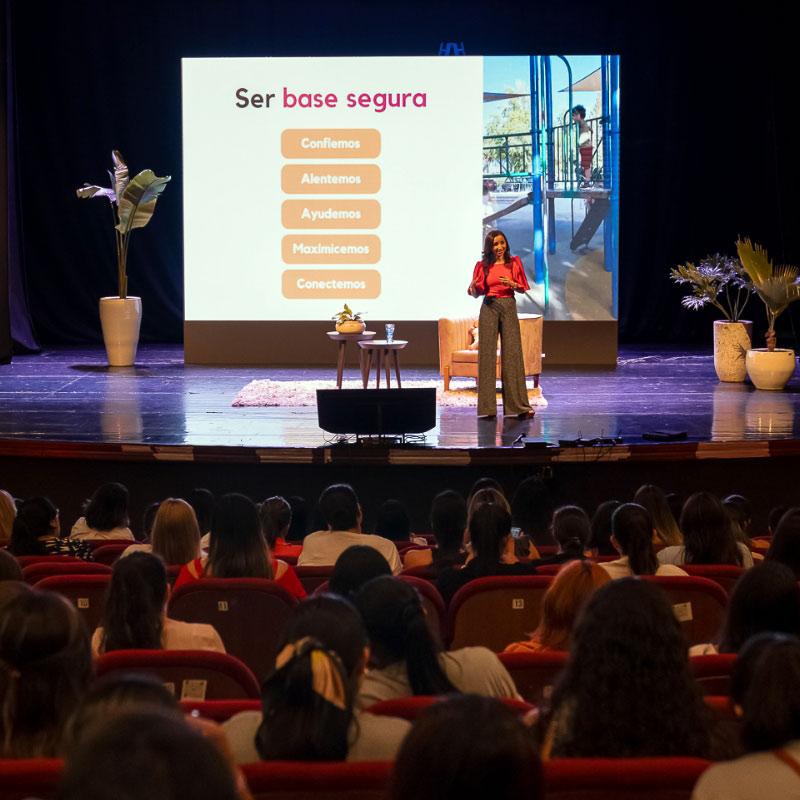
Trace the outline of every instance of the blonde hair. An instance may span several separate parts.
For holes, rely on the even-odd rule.
[[[483,488],[474,493],[468,502],[467,517],[469,521],[476,510],[480,507],[487,504],[498,505],[510,514],[511,512],[509,503],[503,493],[496,489],[492,488]]]
[[[166,564],[186,564],[200,556],[200,531],[195,513],[190,504],[181,499],[167,498],[160,505],[156,515],[151,534],[152,552],[162,557]]]
[[[6,491],[0,489],[0,546],[5,546],[10,541],[14,519],[16,516],[16,508],[12,496]]]

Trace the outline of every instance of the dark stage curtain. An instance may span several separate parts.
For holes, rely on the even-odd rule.
[[[133,172],[146,168],[173,176],[147,229],[134,233],[129,260],[129,293],[144,298],[143,341],[180,341],[182,334],[182,232],[180,58],[201,56],[436,55],[440,42],[464,42],[468,54],[621,53],[622,125],[620,268],[620,334],[624,342],[710,342],[710,314],[685,312],[678,303],[683,292],[668,281],[669,266],[716,251],[731,252],[738,233],[764,244],[778,261],[800,262],[797,240],[789,236],[800,205],[792,188],[795,157],[791,135],[793,72],[789,66],[793,26],[779,4],[765,1],[744,12],[721,2],[596,3],[583,0],[560,4],[515,0],[495,6],[482,2],[314,0],[297,4],[259,0],[172,0],[142,0],[133,7],[101,0],[53,1],[44,9],[34,2],[13,1],[17,165],[25,275],[31,316],[43,343],[100,341],[97,299],[117,292],[111,216],[104,199],[78,200],[74,190],[84,182],[105,183],[112,148],[120,149]],[[216,187],[209,182],[209,203]]]

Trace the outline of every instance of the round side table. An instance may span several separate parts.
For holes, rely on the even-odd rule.
[[[333,341],[338,342],[337,381],[337,388],[341,389],[346,345],[348,341],[359,342],[372,340],[377,332],[366,330],[360,333],[345,334],[334,331],[327,332],[327,336]],[[364,380],[364,370],[365,366],[364,357],[364,352],[359,349],[359,361],[362,377],[362,383]]]
[[[390,371],[389,354],[391,353],[393,359],[397,388],[402,388],[399,365],[399,351],[409,343],[405,340],[396,340],[391,341],[371,339],[367,341],[359,341],[358,345],[361,350],[368,352],[368,363],[362,372],[363,388],[367,388],[373,360],[373,353],[377,353],[376,380],[376,388],[380,388],[381,361],[383,357],[385,364],[386,387],[390,389]]]

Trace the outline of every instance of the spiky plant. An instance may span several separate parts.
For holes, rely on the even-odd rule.
[[[707,256],[696,265],[690,262],[672,269],[670,273],[671,280],[679,284],[690,284],[692,293],[683,297],[681,302],[684,307],[691,310],[697,310],[707,305],[712,305],[719,309],[729,321],[736,322],[740,320],[744,308],[750,295],[755,288],[737,259],[717,253]]]
[[[748,237],[743,240],[737,240],[736,246],[743,267],[752,281],[756,292],[765,305],[768,323],[766,338],[767,350],[772,351],[776,348],[775,322],[777,318],[787,307],[792,302],[800,298],[800,269],[790,265],[774,265],[763,247],[757,244],[753,245]]]

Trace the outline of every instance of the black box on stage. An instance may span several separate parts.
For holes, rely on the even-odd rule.
[[[322,429],[332,433],[370,435],[421,433],[429,430],[436,425],[436,388],[410,388],[405,389],[347,389],[317,390],[318,424]]]

